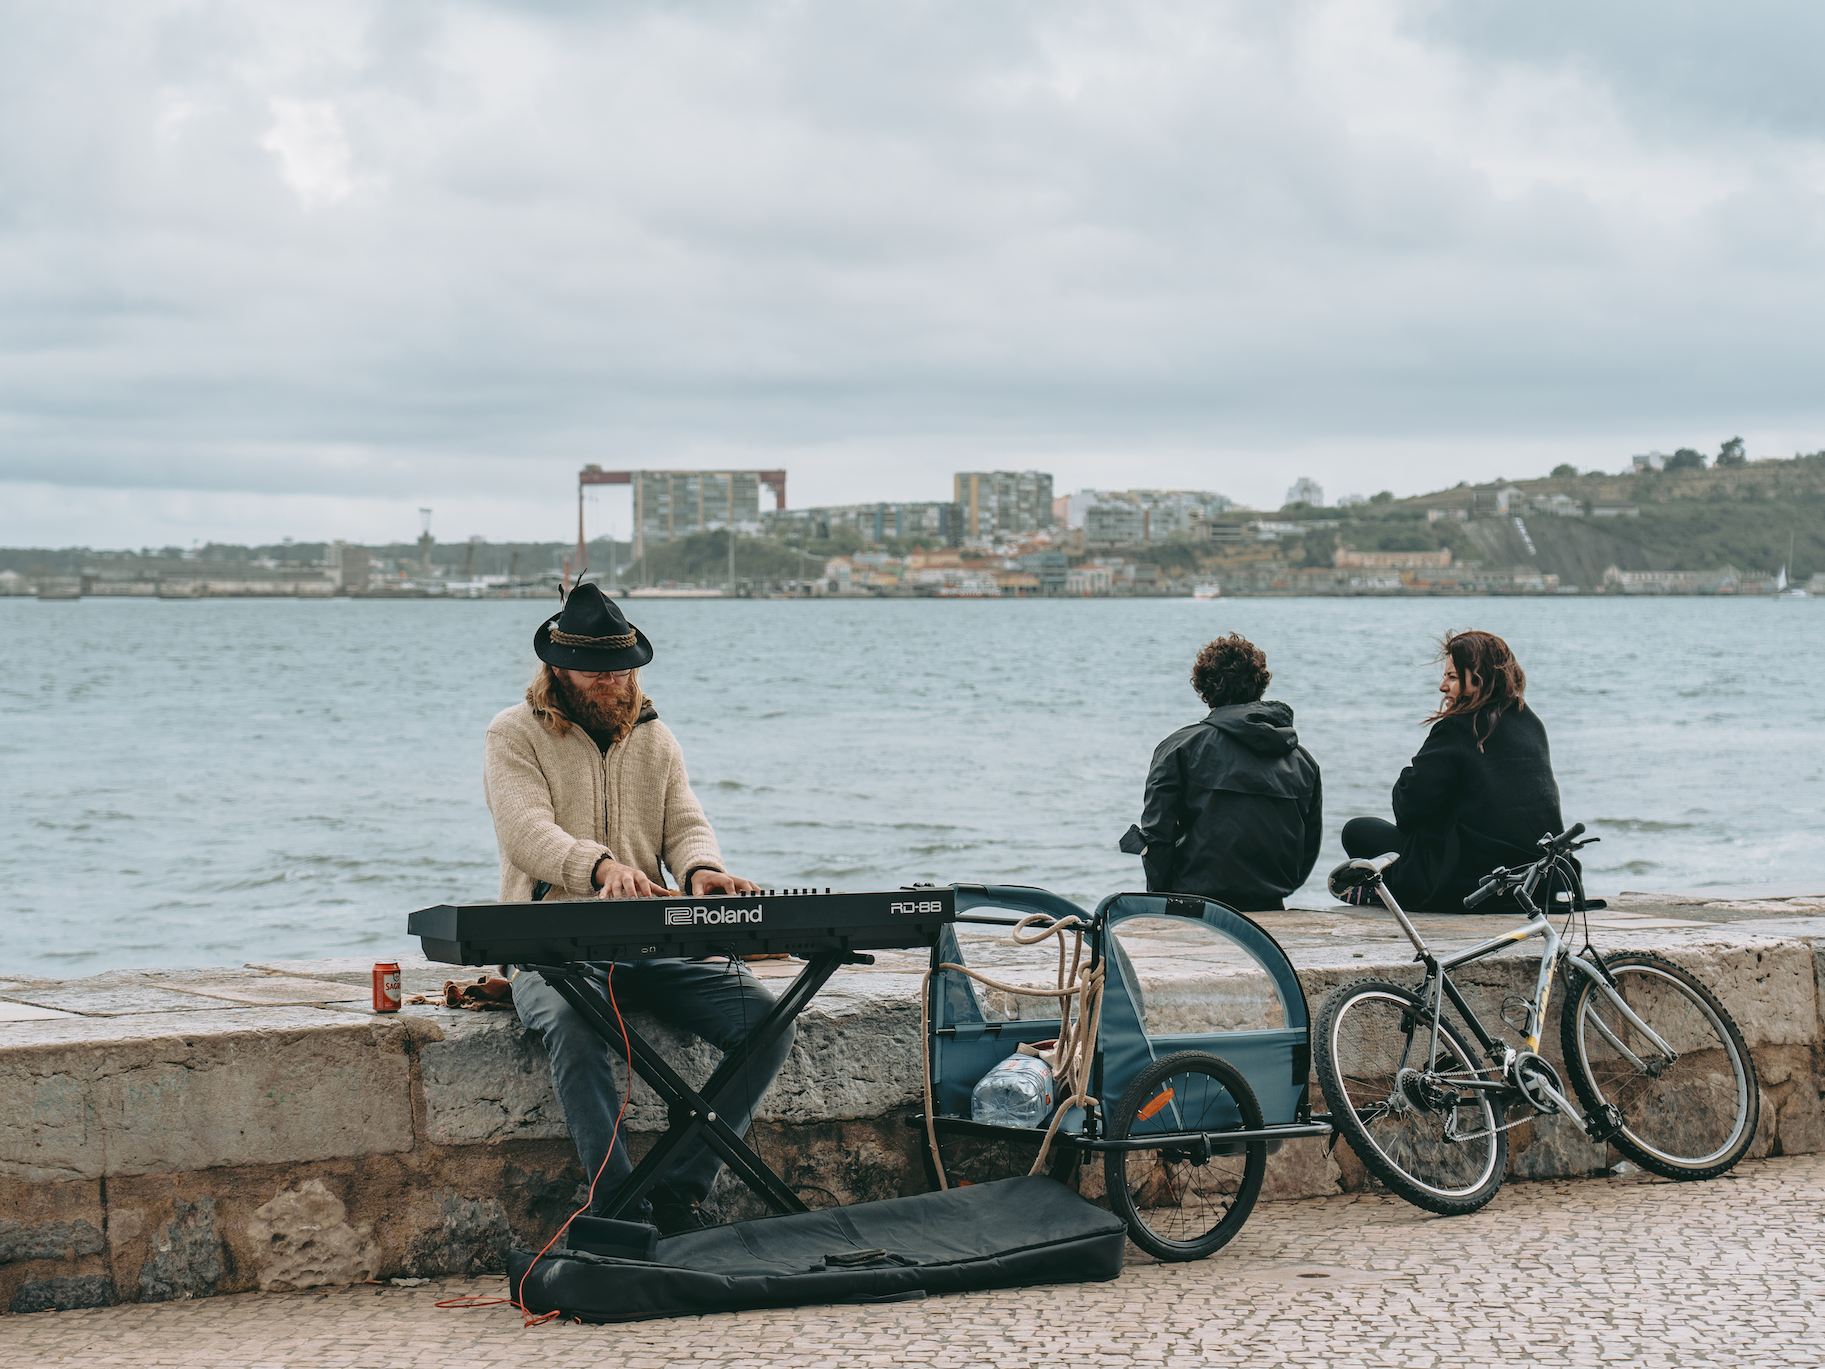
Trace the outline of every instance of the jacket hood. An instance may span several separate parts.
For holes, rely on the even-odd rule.
[[[1254,703],[1223,706],[1212,710],[1205,721],[1225,735],[1251,750],[1269,757],[1286,756],[1298,747],[1298,737],[1293,725],[1293,710],[1282,702],[1260,701]]]

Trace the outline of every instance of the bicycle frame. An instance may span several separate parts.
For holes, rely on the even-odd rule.
[[[1478,1040],[1497,1077],[1441,1075],[1460,1088],[1509,1095],[1504,1102],[1523,1101],[1543,1112],[1518,1081],[1514,1067],[1520,1052],[1491,1036],[1450,977],[1450,972],[1503,949],[1537,937],[1545,941],[1535,993],[1528,1003],[1525,1029],[1515,1029],[1523,1036],[1526,1052],[1537,1055],[1555,976],[1562,964],[1577,968],[1663,1056],[1662,1067],[1677,1061],[1677,1052],[1634,1012],[1616,990],[1609,972],[1601,965],[1571,953],[1547,914],[1533,908],[1529,898],[1522,901],[1529,918],[1523,925],[1442,959],[1437,958],[1380,877],[1374,885],[1378,898],[1395,917],[1427,972],[1418,992],[1430,1015],[1430,1038],[1424,1072],[1436,1075],[1444,1000],[1448,999]],[[1566,1116],[1579,1118],[1592,1139],[1607,1139],[1617,1119],[1584,1115],[1552,1080],[1536,1069],[1528,1077]],[[1594,1024],[1612,1046],[1639,1068],[1648,1068],[1598,1016]],[[1487,1133],[1478,1132],[1452,1138],[1465,1141]]]

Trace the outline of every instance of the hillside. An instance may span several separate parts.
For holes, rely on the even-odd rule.
[[[1564,583],[1595,587],[1611,564],[1623,570],[1706,570],[1731,565],[1742,571],[1771,573],[1787,560],[1790,534],[1794,551],[1790,575],[1800,581],[1825,568],[1825,453],[1784,460],[1758,461],[1742,467],[1617,475],[1570,475],[1459,486],[1405,500],[1391,499],[1341,510],[1294,508],[1278,515],[1296,521],[1341,520],[1341,527],[1315,530],[1286,544],[1287,559],[1295,565],[1328,564],[1335,547],[1388,551],[1450,548],[1456,559],[1535,569],[1559,576]],[[1472,511],[1476,494],[1506,487],[1512,489],[1510,515],[1428,520],[1428,510]],[[1559,516],[1529,506],[1534,496],[1568,496],[1586,516]],[[1639,510],[1634,516],[1590,517],[1591,505],[1624,505]]]

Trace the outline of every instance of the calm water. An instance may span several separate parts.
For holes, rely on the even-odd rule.
[[[1567,821],[1586,820],[1605,840],[1589,852],[1592,891],[1814,880],[1825,870],[1825,601],[1555,600],[645,602],[629,605],[659,650],[644,682],[674,732],[732,867],[766,884],[870,888],[923,879],[1040,883],[1084,902],[1140,883],[1139,862],[1114,847],[1138,811],[1147,758],[1159,737],[1203,713],[1186,682],[1195,647],[1216,633],[1238,629],[1263,647],[1305,742],[1324,768],[1328,837],[1310,893],[1341,854],[1335,832],[1355,813],[1387,814],[1387,788],[1420,741],[1436,678],[1428,642],[1445,627],[1486,626],[1514,644],[1551,737]],[[6,971],[71,976],[119,966],[169,966],[405,951],[404,914],[429,903],[494,897],[497,859],[478,774],[485,722],[521,694],[532,663],[530,635],[549,607],[540,602],[39,602],[0,599],[0,920]]]

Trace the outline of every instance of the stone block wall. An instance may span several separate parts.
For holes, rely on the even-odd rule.
[[[498,1269],[509,1244],[541,1245],[581,1201],[584,1187],[541,1049],[512,1015],[416,1007],[382,1018],[348,1001],[365,995],[365,965],[318,962],[238,971],[253,987],[234,999],[199,997],[199,973],[101,977],[108,982],[2,985],[0,1025],[0,1310],[19,1312]],[[846,1204],[924,1190],[918,1135],[904,1124],[919,1095],[918,986],[923,957],[908,953],[839,977],[800,1020],[797,1044],[754,1129],[761,1154],[814,1205]],[[1825,1150],[1824,920],[1655,931],[1631,936],[1626,945],[1660,951],[1710,983],[1743,1028],[1761,1076],[1762,1122],[1752,1155]],[[1541,1119],[1511,1133],[1513,1175],[1533,1180],[1599,1173],[1617,1158],[1565,1119]],[[1314,939],[1290,949],[1313,1012],[1336,984],[1370,975],[1412,985],[1418,968],[1385,941],[1364,952]],[[1266,1199],[1314,1196],[1360,1188],[1365,1175],[1345,1146],[1295,1140],[1270,1159]],[[1474,965],[1458,976],[1486,1022],[1496,1022],[1503,997],[1532,991],[1538,958],[1512,954]],[[648,1019],[632,1019],[690,1078],[700,1082],[715,1063],[711,1049]],[[630,1150],[641,1155],[665,1121],[657,1099],[639,1084],[628,1116]],[[756,1213],[755,1201],[725,1179],[713,1202],[728,1218]],[[407,991],[441,985],[444,968],[408,962]],[[1556,1010],[1546,1026],[1543,1054],[1560,1066]]]

